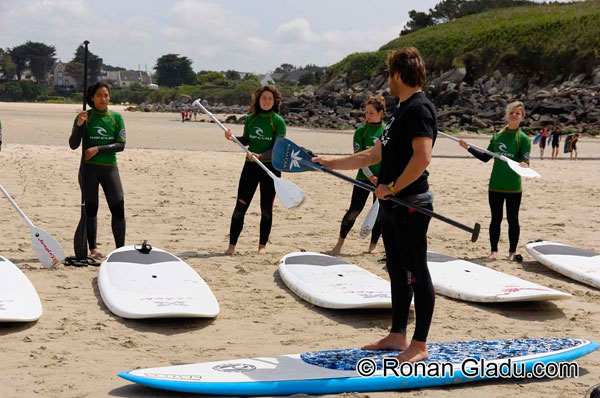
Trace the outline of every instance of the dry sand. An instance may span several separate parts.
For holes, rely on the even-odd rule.
[[[39,264],[31,246],[28,229],[6,200],[0,200],[0,253],[18,265],[35,285],[45,310],[40,320],[30,324],[0,324],[0,397],[176,397],[192,395],[164,392],[135,385],[117,377],[118,372],[126,369],[360,346],[387,333],[391,315],[388,310],[335,311],[313,307],[290,293],[277,274],[276,263],[286,253],[299,250],[327,251],[335,244],[341,219],[349,203],[351,186],[325,174],[305,173],[282,176],[303,188],[308,200],[300,209],[288,211],[276,200],[273,227],[267,255],[256,255],[259,217],[258,193],[249,209],[236,256],[221,256],[227,245],[229,223],[244,155],[211,123],[181,123],[177,114],[124,113],[128,139],[127,149],[117,156],[126,196],[127,241],[130,245],[147,238],[153,245],[181,255],[208,282],[221,305],[221,312],[215,320],[124,320],[112,314],[103,304],[97,288],[97,268],[60,267],[48,271]],[[440,139],[434,151],[430,180],[437,212],[469,224],[480,222],[484,227],[479,242],[470,243],[468,234],[434,220],[429,233],[431,250],[470,260],[574,295],[573,299],[555,302],[497,305],[471,304],[438,296],[429,340],[439,342],[463,340],[532,337],[567,337],[599,339],[600,291],[553,273],[526,255],[523,244],[530,240],[542,238],[600,252],[600,161],[538,161],[536,150],[532,165],[544,178],[525,181],[521,213],[521,252],[526,257],[522,265],[505,261],[508,246],[505,222],[500,243],[501,260],[487,263],[489,214],[486,187],[491,167],[474,159],[445,157],[466,155],[455,143]],[[79,218],[79,192],[76,182],[79,152],[68,149],[67,141],[77,106],[71,105],[16,104],[0,103],[4,142],[0,158],[0,181],[35,224],[52,234],[71,255],[73,234]],[[505,380],[400,392],[342,394],[346,397],[550,397],[583,397],[590,387],[600,383],[600,352],[579,359],[579,379]],[[348,153],[351,149],[351,132],[321,132],[289,128],[289,138],[320,153]],[[358,229],[366,209],[348,238],[341,257],[384,277],[388,276],[376,260],[382,256],[382,248],[374,255],[364,254],[368,241],[358,238]],[[106,254],[114,248],[109,213],[101,193],[98,232],[99,249]],[[592,157],[600,153],[600,141],[585,137],[579,144],[581,157]],[[484,146],[487,138],[473,138],[473,142]]]

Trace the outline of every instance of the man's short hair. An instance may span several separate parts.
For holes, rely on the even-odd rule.
[[[425,63],[416,47],[408,47],[400,50],[392,51],[388,52],[386,61],[388,69],[388,73],[392,76],[396,73],[400,72],[402,81],[407,85],[414,87],[421,87],[425,83],[426,75]]]

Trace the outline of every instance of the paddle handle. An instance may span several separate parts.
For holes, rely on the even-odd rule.
[[[2,185],[0,185],[0,189],[6,198],[17,211],[31,229],[34,225],[31,221],[24,213],[19,207],[9,194]]]
[[[471,233],[471,241],[475,242],[478,238],[480,230],[480,224],[477,222],[473,228],[456,221],[443,216],[423,207],[416,206],[395,196],[387,196],[387,199],[404,206],[431,217],[442,221],[468,232]],[[327,173],[342,179],[370,192],[373,192],[377,189],[373,186],[358,180],[354,179],[343,174],[306,160],[304,159],[299,160],[304,164],[310,166],[316,170],[320,170]]]
[[[505,157],[496,153],[480,147],[469,143],[467,141],[467,145],[489,155],[504,161],[506,161]],[[445,137],[453,140],[459,142],[460,140],[459,138],[446,134],[440,131],[437,133]]]
[[[255,162],[273,179],[278,178],[251,152],[233,135],[231,137],[233,141],[241,147],[252,159]],[[193,102],[193,105],[197,106],[213,120],[223,131],[229,130],[209,111],[200,103],[200,99],[198,99]]]

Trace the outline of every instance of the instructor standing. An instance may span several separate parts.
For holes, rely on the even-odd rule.
[[[372,148],[344,158],[332,159],[318,157],[312,160],[329,168],[342,169],[355,169],[381,162],[378,185],[375,195],[381,199],[383,239],[387,258],[386,263],[391,282],[393,320],[389,335],[362,348],[372,350],[389,349],[405,351],[397,357],[401,362],[415,362],[429,357],[426,342],[434,310],[435,295],[427,264],[427,233],[430,217],[385,199],[392,194],[415,204],[433,210],[426,167],[430,164],[433,144],[438,131],[436,111],[421,89],[426,79],[425,64],[417,49],[411,47],[387,53],[388,83],[392,96],[400,100],[400,105],[396,108],[384,130],[380,141]],[[413,338],[409,345],[407,338],[408,315],[414,293],[416,324]]]
[[[85,157],[82,161],[80,168],[80,185],[83,189],[84,193],[87,228],[87,236],[91,258],[102,259],[103,255],[98,252],[96,240],[97,230],[97,215],[99,203],[98,194],[98,186],[102,186],[112,217],[111,225],[116,247],[124,247],[126,227],[124,209],[124,195],[117,165],[116,153],[125,150],[126,133],[122,115],[107,108],[110,100],[110,89],[105,83],[96,83],[88,88],[86,95],[86,100],[91,109],[80,112],[74,122],[69,142],[70,147],[74,150],[78,148],[81,142],[82,132],[86,129],[84,148]],[[81,181],[81,170],[85,166],[85,181]]]

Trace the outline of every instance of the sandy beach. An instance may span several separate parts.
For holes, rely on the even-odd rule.
[[[267,255],[256,255],[260,211],[257,192],[249,210],[235,256],[222,256],[227,246],[230,220],[244,155],[235,144],[228,142],[215,124],[195,122],[181,123],[179,115],[122,112],[127,129],[127,149],[117,157],[124,188],[128,245],[146,240],[185,259],[209,284],[222,308],[216,319],[125,320],[112,314],[103,303],[97,287],[97,267],[43,269],[32,249],[28,227],[4,198],[0,198],[0,254],[15,263],[35,285],[45,310],[38,322],[0,324],[0,397],[186,397],[192,394],[173,393],[137,386],[118,377],[117,373],[127,369],[356,347],[385,335],[391,323],[390,310],[335,311],[315,307],[301,300],[285,287],[277,272],[277,261],[287,253],[301,250],[325,252],[336,242],[342,217],[349,204],[352,188],[348,183],[321,173],[286,174],[282,177],[302,187],[308,198],[301,208],[287,211],[276,198],[273,224]],[[429,170],[436,212],[470,225],[481,222],[481,239],[471,244],[469,234],[433,219],[430,226],[429,249],[467,260],[574,295],[572,299],[554,302],[476,305],[438,295],[429,340],[433,342],[511,338],[566,337],[600,340],[600,291],[557,274],[533,260],[525,251],[525,242],[541,238],[600,252],[600,139],[584,137],[578,143],[580,161],[568,161],[562,152],[558,161],[540,160],[537,145],[532,152],[532,167],[544,177],[525,181],[520,215],[522,264],[505,260],[508,250],[507,223],[503,222],[499,261],[487,262],[489,213],[487,187],[492,162],[483,165],[450,140],[439,138]],[[4,136],[0,160],[0,182],[34,223],[58,239],[69,256],[73,254],[73,235],[80,217],[80,194],[76,179],[80,152],[69,150],[68,140],[77,105],[0,103],[0,116]],[[600,383],[600,351],[579,359],[580,377],[575,379],[503,380],[397,392],[353,393],[339,395],[353,398],[414,397],[583,397],[589,388]],[[288,128],[288,138],[318,153],[345,154],[352,152],[352,133]],[[368,242],[357,235],[368,209],[364,210],[348,238],[341,257],[387,279],[387,273],[376,260],[384,255],[381,241],[376,254],[366,254]],[[114,249],[109,210],[101,193],[98,220],[99,251],[106,254]],[[486,147],[489,138],[466,135],[475,144]],[[239,135],[243,126],[231,125]],[[411,314],[409,332],[415,325]]]

